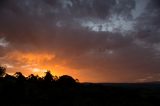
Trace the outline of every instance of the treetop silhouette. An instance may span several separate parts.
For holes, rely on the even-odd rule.
[[[29,83],[33,83],[44,82],[46,84],[50,84],[54,83],[55,87],[57,83],[57,85],[62,85],[68,87],[66,86],[71,86],[76,84],[77,82],[77,80],[68,75],[64,75],[59,77],[55,76],[52,75],[50,70],[46,71],[44,76],[40,77],[38,75],[30,74],[29,76],[25,77],[21,72],[17,72],[13,75],[10,75],[6,73],[6,68],[2,66],[0,66],[0,77],[7,81],[14,82],[16,81],[17,83],[21,84],[25,82]]]
[[[2,66],[0,66],[0,77],[3,77],[4,76],[6,72],[6,68]]]

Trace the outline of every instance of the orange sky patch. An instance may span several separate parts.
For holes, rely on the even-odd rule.
[[[70,75],[76,78],[79,78],[79,72],[78,74],[77,70],[69,68],[69,67],[64,66],[60,64],[55,64],[54,60],[56,56],[54,54],[44,53],[29,53],[15,52],[11,52],[13,53],[9,53],[5,58],[8,60],[11,60],[17,63],[18,65],[19,63],[19,67],[17,68],[16,66],[8,67],[9,65],[10,64],[6,64],[6,65],[8,68],[9,74],[11,69],[12,70],[16,71],[18,70],[20,71],[25,75],[33,74],[37,75],[42,76],[44,75],[44,71],[45,72],[48,70],[50,70],[52,74],[57,76],[66,75]]]

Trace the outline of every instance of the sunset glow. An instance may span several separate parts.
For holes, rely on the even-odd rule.
[[[17,64],[19,67],[18,66],[19,70],[19,71],[23,70],[23,73],[26,75],[34,74],[35,75],[44,76],[44,74],[47,70],[51,71],[52,74],[56,76],[67,75],[73,75],[75,77],[79,77],[79,76],[76,71],[73,70],[75,69],[72,69],[66,66],[62,66],[65,64],[56,64],[54,61],[54,60],[56,56],[54,54],[44,53],[31,53],[13,52],[14,53],[9,53],[5,58],[9,59],[7,60],[11,60],[16,64],[12,66],[8,64],[2,64],[7,67],[9,71],[13,71],[16,70]],[[10,72],[10,74],[14,74],[14,72]],[[82,81],[84,80],[82,77]]]

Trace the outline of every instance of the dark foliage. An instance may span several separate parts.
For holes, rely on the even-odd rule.
[[[6,68],[2,66],[0,66],[0,77],[1,77],[5,74],[6,70]]]
[[[0,106],[8,106],[12,105],[19,106],[24,105],[29,106],[41,104],[47,105],[62,106],[158,106],[160,105],[159,100],[160,102],[160,85],[159,83],[155,83],[123,84],[100,84],[84,83],[80,83],[75,79],[70,76],[66,75],[65,75],[58,77],[54,76],[49,72],[51,71],[47,71],[44,77],[42,77],[36,76],[32,74],[27,77],[24,76],[21,72],[17,72],[13,75],[6,74],[5,72],[6,68],[0,67],[3,72],[2,77],[0,77],[0,102],[1,100]]]
[[[44,76],[44,80],[46,83],[50,83],[54,81],[53,76],[50,71],[45,72],[46,75]]]
[[[72,78],[73,77],[66,75],[64,75],[60,77],[57,81],[57,83],[61,86],[65,86],[63,87],[70,86],[72,85],[73,87],[76,83],[76,80]]]

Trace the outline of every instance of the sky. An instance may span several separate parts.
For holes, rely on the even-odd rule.
[[[59,76],[64,75],[69,75],[80,80],[80,82],[137,82],[156,81],[160,81],[160,4],[160,0],[0,0],[0,64],[7,67],[7,73],[12,74],[18,71],[22,72],[26,76],[32,73],[37,74],[41,76],[47,70],[51,70],[52,74]]]

